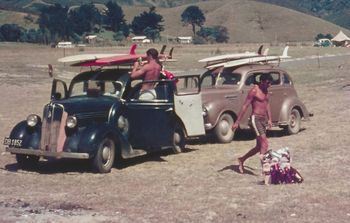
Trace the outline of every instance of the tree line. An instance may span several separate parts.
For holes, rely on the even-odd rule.
[[[62,5],[58,3],[50,6],[45,6],[41,8],[39,17],[37,21],[39,28],[28,30],[16,24],[5,24],[0,27],[0,41],[25,42],[47,44],[56,43],[60,41],[71,41],[77,43],[82,42],[82,39],[87,35],[99,33],[104,30],[112,31],[114,40],[118,41],[122,41],[131,35],[145,35],[154,42],[161,40],[161,32],[164,31],[164,20],[162,16],[156,12],[156,7],[150,7],[148,11],[144,11],[139,15],[134,17],[130,24],[127,23],[123,10],[115,1],[110,1],[105,4],[104,10],[98,10],[92,2],[74,8]],[[223,26],[204,27],[205,17],[199,6],[189,6],[183,12],[180,17],[182,24],[191,26],[194,39],[194,43],[201,43],[228,42],[228,33],[227,28]],[[196,27],[200,28],[196,32]]]

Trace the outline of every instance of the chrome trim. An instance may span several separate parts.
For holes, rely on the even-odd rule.
[[[109,112],[101,111],[97,111],[99,112],[91,112],[79,113],[75,114],[76,118],[79,119],[84,119],[97,118],[101,118],[108,117]]]
[[[205,123],[204,127],[205,125],[205,129],[207,129],[207,130],[212,128],[213,127],[211,123]]]
[[[55,152],[39,150],[30,149],[26,149],[12,148],[6,147],[6,151],[15,154],[22,154],[39,156],[48,157],[53,157],[58,159],[60,158],[64,158],[83,159],[89,159],[90,157],[91,156],[87,153],[81,153],[61,152]]]

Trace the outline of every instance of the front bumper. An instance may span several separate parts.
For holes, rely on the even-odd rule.
[[[91,156],[87,153],[81,153],[61,152],[55,152],[39,150],[30,149],[26,149],[14,148],[6,147],[6,151],[15,154],[23,154],[30,155],[47,157],[51,157],[59,159],[62,158],[81,159],[89,159],[90,157]]]

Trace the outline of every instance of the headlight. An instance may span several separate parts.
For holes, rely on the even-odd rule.
[[[32,114],[28,116],[26,120],[27,121],[27,125],[31,127],[33,127],[37,125],[40,121],[40,117],[38,115]]]
[[[77,123],[77,120],[75,116],[68,116],[66,121],[66,125],[68,128],[72,128],[76,127]]]
[[[205,107],[203,107],[202,112],[202,116],[207,116],[208,114],[208,109]]]
[[[128,130],[129,125],[128,121],[125,117],[121,115],[118,119],[118,128],[124,133],[126,133]]]

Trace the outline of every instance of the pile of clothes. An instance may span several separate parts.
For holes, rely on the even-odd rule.
[[[265,184],[280,184],[299,183],[303,182],[303,178],[297,170],[291,166],[291,159],[289,149],[287,146],[276,151],[270,150],[265,153],[262,158],[263,170],[265,177]]]

